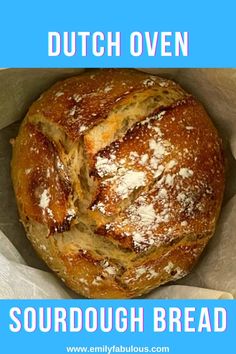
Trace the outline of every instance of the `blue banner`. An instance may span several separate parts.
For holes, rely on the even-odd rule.
[[[210,301],[133,300],[73,300],[69,301],[27,300],[1,300],[0,323],[1,353],[43,354],[76,352],[81,353],[165,353],[180,354],[235,353],[233,340],[236,328],[236,301]]]
[[[42,1],[37,5],[27,1],[13,2],[5,2],[1,4],[0,39],[0,67],[170,67],[234,67],[236,62],[235,39],[235,2],[227,0],[221,3],[201,1],[190,4],[188,0],[162,2],[154,0],[150,0],[140,4],[136,1],[100,2],[70,0],[65,2],[51,1]]]

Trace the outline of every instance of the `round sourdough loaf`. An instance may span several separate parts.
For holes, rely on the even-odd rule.
[[[224,187],[224,162],[221,144],[217,132],[202,105],[173,81],[128,69],[102,69],[87,71],[80,75],[57,83],[42,95],[30,108],[21,126],[18,136],[13,144],[12,176],[20,217],[28,237],[38,253],[52,270],[73,290],[89,298],[126,298],[139,296],[162,284],[182,277],[189,273],[213,234],[220,209]]]

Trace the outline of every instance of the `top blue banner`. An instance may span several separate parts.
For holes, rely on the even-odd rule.
[[[194,3],[184,0],[163,2],[151,0],[142,3],[131,1],[110,2],[106,1],[99,2],[70,0],[66,2],[59,2],[54,0],[46,2],[41,1],[39,5],[28,1],[14,2],[6,2],[1,5],[0,40],[0,67],[129,67],[156,67],[161,68],[186,67],[204,67],[215,68],[236,66],[236,51],[234,46],[236,30],[234,19],[235,15],[236,5],[234,1],[225,1],[221,3],[201,1]]]

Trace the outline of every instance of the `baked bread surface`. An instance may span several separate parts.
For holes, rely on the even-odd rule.
[[[48,265],[71,289],[89,298],[127,298],[139,296],[162,284],[182,277],[190,272],[214,232],[222,201],[224,186],[224,162],[221,144],[217,132],[202,105],[173,81],[128,69],[102,69],[87,71],[80,75],[57,83],[42,95],[30,108],[21,126],[18,136],[13,145],[12,176],[20,217],[27,234],[35,249]]]

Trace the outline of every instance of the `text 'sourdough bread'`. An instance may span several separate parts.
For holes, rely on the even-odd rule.
[[[40,97],[31,107],[21,126],[13,147],[12,176],[21,220],[35,249],[48,265],[70,288],[87,297],[96,298],[122,298],[139,296],[164,283],[183,277],[192,269],[214,231],[221,205],[224,187],[224,163],[221,145],[217,132],[201,104],[172,81],[132,70],[103,69],[90,71],[57,83]]]

